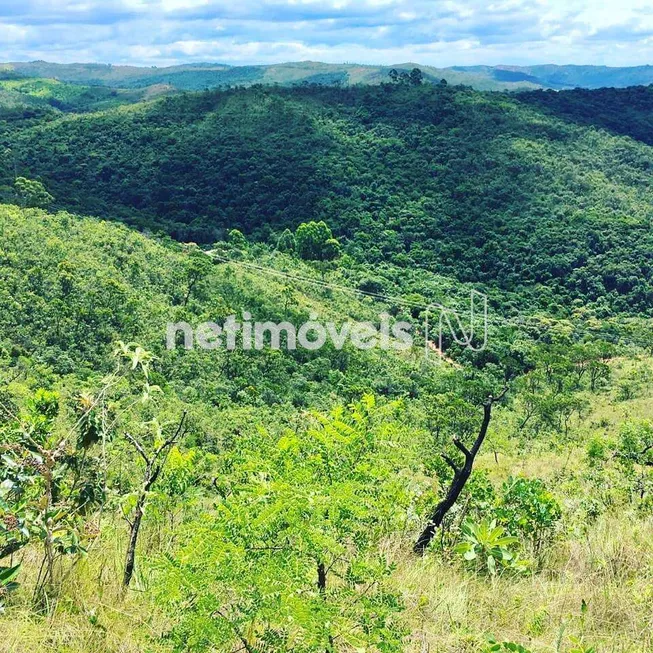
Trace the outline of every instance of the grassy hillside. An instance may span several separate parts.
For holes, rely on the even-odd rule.
[[[0,205],[0,445],[3,449],[0,548],[17,536],[12,519],[28,530],[30,538],[11,558],[20,564],[17,588],[0,594],[1,651],[80,653],[230,651],[245,642],[253,650],[318,652],[333,644],[338,652],[364,646],[371,652],[492,651],[489,637],[531,653],[643,652],[650,649],[651,481],[647,460],[633,458],[650,436],[651,358],[626,338],[614,348],[599,338],[600,330],[541,315],[517,331],[492,331],[493,350],[504,348],[523,364],[509,375],[509,395],[494,411],[491,429],[468,488],[425,558],[410,553],[414,538],[452,478],[441,452],[456,461],[461,454],[450,438],[474,439],[482,416],[477,403],[505,383],[505,363],[425,366],[418,355],[327,348],[314,352],[165,350],[165,322],[215,320],[246,310],[266,319],[302,321],[314,310],[327,319],[374,319],[382,309],[395,314],[400,307],[354,292],[374,278],[391,294],[446,291],[452,280],[414,275],[409,286],[391,266],[365,265],[344,255],[325,270],[294,255],[232,237],[214,248],[227,264],[171,240],[150,238],[115,223]],[[120,588],[129,525],[145,468],[125,436],[133,433],[150,450],[185,411],[189,430],[171,453],[161,478],[149,491],[132,590]],[[493,553],[497,569],[463,555],[464,524],[488,524],[493,519],[514,536]],[[42,585],[43,553],[43,495],[56,502],[56,561],[49,584]],[[50,462],[29,464],[39,450],[55,451],[63,439],[66,455],[54,461],[54,495],[44,495]],[[118,340],[139,342],[156,357],[136,356],[121,364]],[[318,584],[317,562],[324,560],[325,588]],[[148,359],[146,391],[142,388],[142,364]],[[323,287],[324,278],[352,292]]]
[[[289,90],[262,88],[193,94],[86,115],[65,116],[42,124],[12,122],[3,127],[2,140],[12,148],[19,174],[41,179],[62,207],[164,231],[180,240],[211,243],[234,227],[272,244],[283,229],[311,219],[326,219],[354,258],[372,263],[389,260],[401,265],[412,264],[466,282],[484,283],[558,311],[569,310],[575,301],[588,303],[602,315],[631,311],[650,313],[653,303],[651,279],[651,174],[653,150],[646,144],[574,121],[520,98],[440,85],[419,87],[306,88]],[[15,173],[11,159],[5,159],[0,178],[8,186]],[[626,119],[615,131],[633,133],[633,122]],[[640,127],[646,129],[647,104],[642,103]]]
[[[212,263],[211,258],[194,247],[186,247],[167,239],[156,242],[116,224],[80,219],[67,213],[52,215],[39,210],[22,210],[14,206],[0,206],[2,291],[0,295],[3,305],[0,344],[5,361],[22,369],[48,369],[50,378],[108,373],[111,366],[113,348],[118,340],[139,342],[158,357],[171,385],[183,395],[209,404],[224,405],[232,402],[262,406],[288,402],[300,406],[327,406],[339,399],[351,399],[368,390],[393,396],[426,391],[435,380],[426,374],[421,387],[413,377],[420,366],[420,351],[410,357],[328,347],[316,353],[300,349],[282,357],[276,352],[192,352],[166,350],[166,323],[184,321],[194,326],[210,320],[224,321],[229,315],[249,311],[254,317],[303,324],[314,311],[324,320],[353,319],[378,321],[378,313],[388,309],[411,320],[409,308],[374,302],[355,292],[372,271],[355,263],[330,273],[328,281],[354,289],[353,293],[322,288],[323,276],[309,265],[255,245],[249,254],[222,244],[223,255],[237,259],[234,264]],[[250,259],[308,280],[295,282],[276,275],[264,275],[237,262]],[[430,291],[437,294],[451,284],[445,279],[430,280]],[[194,271],[199,261],[202,274],[195,284]],[[288,297],[281,305],[278,296]]]
[[[3,79],[0,72],[0,108],[11,108],[22,106],[51,108],[64,112],[78,112],[95,111],[119,106],[125,104],[136,103],[162,95],[172,93],[172,88],[164,85],[153,85],[143,89],[132,90],[118,89],[99,86],[85,86],[62,82],[54,79],[40,78]]]
[[[495,67],[487,66],[456,67],[453,69],[465,74],[475,75],[481,79],[494,80],[496,84],[505,83],[559,90],[579,88],[588,89],[595,89],[607,87],[621,88],[631,86],[653,84],[653,65],[627,67],[590,66],[570,65],[548,65],[516,66],[504,65]]]
[[[618,88],[641,85],[649,85],[653,83],[653,66],[649,65],[629,67],[592,66],[572,65],[534,65],[517,69],[536,77],[542,86],[553,88],[577,88],[596,89],[604,87],[614,87]]]
[[[167,86],[139,90],[140,69],[92,68],[101,84],[130,79],[128,91],[79,84],[89,69],[78,65],[74,82],[23,78],[6,70],[0,89],[0,653],[59,653],[649,653],[653,604],[653,284],[650,99],[649,88],[512,95],[441,84],[412,85],[268,87],[176,94]],[[168,324],[225,326],[231,315],[238,323],[271,322],[313,329],[372,328],[382,345],[383,326],[405,321],[415,339],[408,350],[328,340],[322,347],[276,348],[238,336],[235,346],[192,347],[168,346]],[[457,311],[462,321],[438,341],[435,303]],[[217,72],[201,66],[172,72],[189,78]],[[313,67],[320,81],[334,82],[333,71]],[[369,75],[367,67],[349,67],[346,75]],[[480,301],[471,317],[470,293]]]
[[[111,66],[92,64],[74,64],[66,65],[41,62],[0,64],[0,73],[4,70],[6,75],[15,74],[30,77],[46,77],[77,84],[132,88],[139,88],[157,84],[171,85],[176,89],[194,91],[229,86],[249,86],[253,84],[276,84],[287,86],[303,84],[340,85],[363,84],[378,84],[388,81],[388,74],[393,66],[369,66],[352,64],[327,64],[311,61],[260,66],[246,66],[234,67],[217,64],[191,64],[160,68],[142,68],[127,66]],[[451,84],[468,84],[483,90],[495,90],[515,88],[527,89],[540,86],[536,84],[498,80],[486,73],[468,72],[455,69],[440,69],[428,66],[420,66],[428,81],[438,82],[444,77]],[[417,64],[405,63],[393,67],[401,70],[411,70]]]

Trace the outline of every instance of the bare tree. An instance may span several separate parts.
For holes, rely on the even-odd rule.
[[[148,493],[156,482],[164,468],[170,451],[185,434],[185,423],[187,414],[185,410],[173,435],[162,444],[149,456],[142,444],[129,433],[125,433],[125,437],[145,462],[145,467],[142,484],[135,507],[133,521],[126,517],[130,527],[130,537],[126,557],[123,581],[123,587],[127,588],[133,576],[138,539]]]
[[[458,437],[453,440],[454,445],[461,451],[465,459],[462,466],[458,466],[450,456],[442,454],[444,459],[454,471],[454,476],[444,499],[437,505],[432,514],[427,525],[414,545],[414,553],[423,554],[435,535],[437,529],[442,523],[443,519],[456,502],[470,477],[475,459],[485,439],[491,419],[493,405],[502,399],[507,391],[507,387],[496,397],[490,396],[483,406],[484,415],[480,430],[470,450]]]

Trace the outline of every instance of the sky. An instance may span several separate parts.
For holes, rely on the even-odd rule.
[[[239,65],[311,60],[333,63],[389,64],[411,62],[442,67],[457,65],[524,65],[541,63],[610,65],[615,66],[653,64],[653,0],[357,0],[238,0],[227,2],[201,0],[0,0],[0,62],[42,60],[62,63],[89,62],[159,66],[203,61]]]

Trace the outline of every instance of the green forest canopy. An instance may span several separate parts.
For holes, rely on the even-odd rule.
[[[276,89],[263,87],[191,94],[87,114],[0,121],[1,139],[13,154],[3,158],[0,182],[9,188],[16,168],[20,176],[41,179],[61,208],[124,221],[139,227],[162,231],[179,240],[211,244],[235,227],[257,240],[274,243],[284,229],[312,220],[325,220],[351,256],[372,263],[391,260],[401,266],[417,266],[464,281],[493,285],[505,291],[536,296],[544,289],[547,301],[568,307],[576,300],[600,306],[602,311],[650,313],[653,303],[651,280],[651,174],[653,151],[646,138],[652,108],[650,89],[614,91],[575,91],[553,94],[514,96],[448,86],[395,87],[387,84],[381,87]],[[584,94],[596,99],[597,110],[586,116]]]

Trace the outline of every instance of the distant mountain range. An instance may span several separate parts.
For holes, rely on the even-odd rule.
[[[419,66],[428,82],[444,79],[451,84],[464,84],[480,90],[498,90],[555,89],[617,87],[653,84],[653,66],[619,67],[565,65],[507,66],[462,66],[439,68],[411,63],[399,64],[395,66],[378,66],[351,64],[329,64],[309,61],[303,62],[253,66],[232,66],[208,63],[191,64],[168,67],[144,67],[97,64],[59,64],[37,61],[25,63],[0,63],[0,79],[23,78],[47,78],[75,84],[131,89],[140,89],[155,85],[181,90],[198,90],[228,86],[247,86],[255,84],[276,84],[287,86],[305,83],[327,85],[377,84],[387,80],[389,71],[393,68],[404,70]]]

